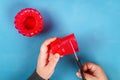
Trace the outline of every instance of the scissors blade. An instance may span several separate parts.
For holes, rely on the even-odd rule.
[[[75,59],[78,61],[79,60],[75,50],[71,41],[70,40],[70,44],[74,53]]]
[[[86,80],[84,74],[82,67],[82,66],[81,62],[77,55],[73,46],[72,42],[70,40],[70,44],[74,53],[75,58],[77,62],[79,68],[82,76],[82,80]]]

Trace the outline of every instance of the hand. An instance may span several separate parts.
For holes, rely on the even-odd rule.
[[[108,80],[104,72],[100,66],[89,62],[90,63],[86,63],[83,65],[83,69],[86,80]],[[76,74],[79,78],[82,78],[79,70]]]
[[[59,60],[60,56],[60,55],[56,53],[54,56],[49,48],[50,43],[54,41],[55,40],[57,39],[55,38],[51,38],[47,40],[42,44],[40,51],[40,54],[38,58],[38,62],[36,71],[38,74],[40,76],[46,80],[50,78],[52,75],[54,71],[56,65]]]

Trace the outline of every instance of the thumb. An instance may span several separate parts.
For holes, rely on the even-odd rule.
[[[86,73],[84,73],[85,77],[86,80],[98,80],[96,78]],[[82,76],[80,72],[79,71],[76,73],[77,77],[82,78]]]
[[[52,56],[47,66],[49,70],[55,70],[53,69],[57,66],[56,65],[60,58],[60,55],[56,53],[56,54]]]

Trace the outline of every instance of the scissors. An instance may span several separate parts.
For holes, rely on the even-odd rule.
[[[79,67],[82,78],[82,80],[86,80],[85,77],[82,66],[82,64],[76,53],[72,43],[70,40],[70,44],[74,53],[75,59],[78,66]]]

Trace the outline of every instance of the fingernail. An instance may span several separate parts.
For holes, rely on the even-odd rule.
[[[76,75],[79,76],[79,73],[77,71]]]
[[[59,56],[62,58],[64,56]]]
[[[77,72],[76,75],[80,78],[82,78],[79,72]]]
[[[60,56],[57,52],[55,55],[55,58],[59,58]]]

